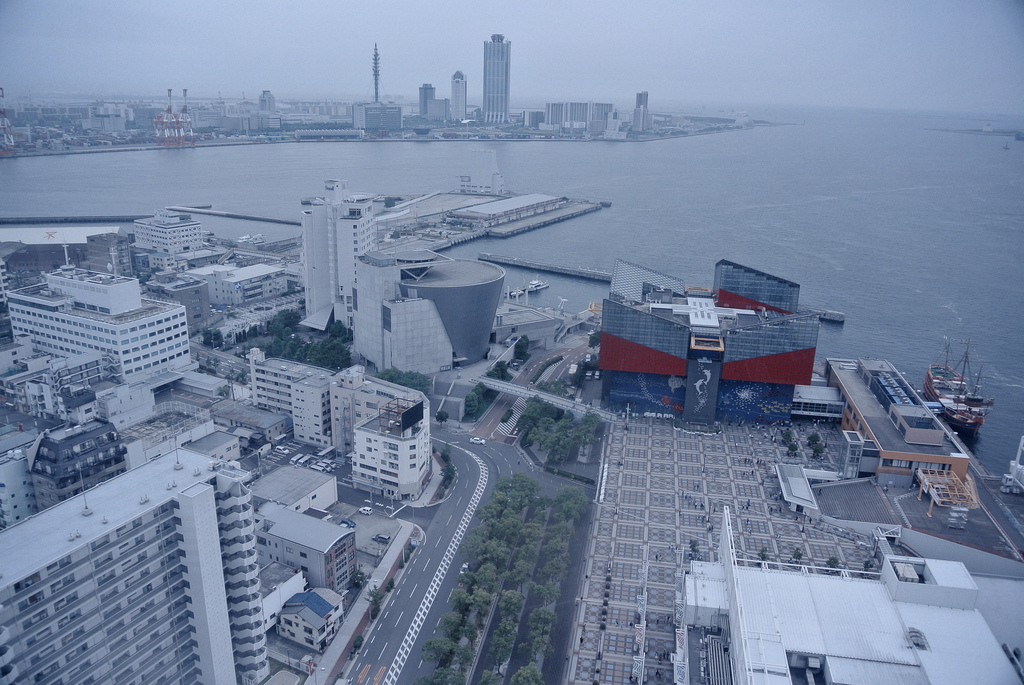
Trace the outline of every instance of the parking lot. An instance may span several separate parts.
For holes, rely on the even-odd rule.
[[[338,500],[326,508],[330,522],[345,526],[348,521],[355,524],[357,556],[357,567],[366,573],[376,565],[381,556],[394,541],[401,527],[390,515],[391,509],[390,504],[378,496],[370,497],[369,493],[351,488],[351,467],[343,456],[317,457],[323,449],[288,439],[278,443],[267,455],[260,457],[253,455],[242,459],[248,468],[265,474],[280,468],[311,468],[328,461],[327,467],[312,469],[335,477],[338,482]],[[304,466],[293,465],[292,460],[296,458],[309,457]],[[373,512],[369,515],[359,512],[364,508]]]

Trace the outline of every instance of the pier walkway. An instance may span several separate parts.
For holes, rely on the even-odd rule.
[[[518,267],[535,271],[541,271],[566,275],[598,281],[610,283],[612,279],[612,273],[593,269],[570,267],[548,264],[520,258],[486,253],[479,253],[478,260]]]

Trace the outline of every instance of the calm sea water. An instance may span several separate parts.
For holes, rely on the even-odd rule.
[[[870,356],[890,359],[919,387],[927,364],[941,359],[944,336],[974,340],[976,362],[984,363],[984,392],[997,400],[974,450],[990,471],[1003,474],[1024,429],[1024,275],[1024,143],[986,136],[958,134],[941,129],[1024,127],[1024,121],[824,110],[755,114],[791,125],[649,143],[445,143],[293,144],[14,159],[0,163],[0,216],[146,213],[169,204],[212,203],[216,209],[297,219],[300,198],[321,193],[324,178],[348,178],[350,189],[395,195],[451,189],[474,149],[493,146],[510,190],[612,201],[612,208],[507,240],[475,241],[448,251],[452,256],[471,257],[484,251],[609,270],[618,256],[710,287],[716,260],[726,258],[800,282],[802,303],[844,311],[846,326],[821,328],[818,356]],[[578,311],[607,293],[603,285],[544,274],[552,285],[535,300],[552,306],[565,297],[567,310]],[[295,227],[201,217],[205,226],[224,237],[260,232],[272,240],[298,234]],[[509,283],[516,286],[535,274],[510,269]]]

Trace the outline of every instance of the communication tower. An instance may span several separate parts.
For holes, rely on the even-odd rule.
[[[9,155],[14,154],[14,140],[12,127],[7,117],[3,100],[4,98],[4,93],[2,88],[0,88],[0,155]]]
[[[372,72],[374,83],[374,103],[380,102],[379,93],[380,67],[380,59],[376,43],[374,49],[372,65]]]

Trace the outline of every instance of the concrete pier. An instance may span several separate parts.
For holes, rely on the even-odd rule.
[[[479,253],[478,260],[518,267],[531,270],[562,274],[597,281],[611,283],[612,273],[591,269],[570,267],[548,264],[520,258],[497,255],[489,253]]]

